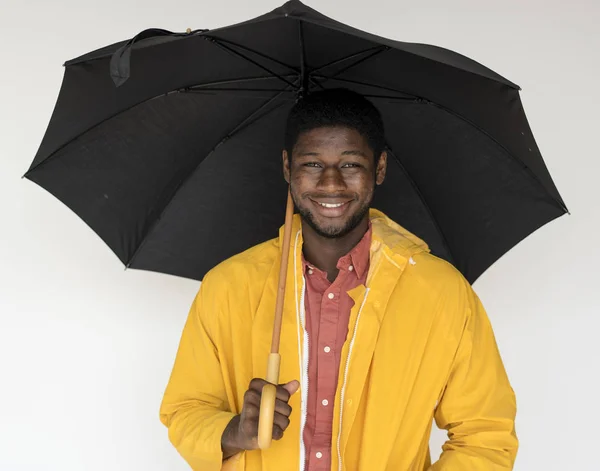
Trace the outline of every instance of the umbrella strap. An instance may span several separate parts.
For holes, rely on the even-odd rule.
[[[117,87],[121,86],[127,81],[130,76],[130,70],[131,50],[136,42],[153,38],[173,38],[188,36],[195,33],[209,31],[206,29],[192,30],[182,33],[177,33],[162,29],[152,28],[140,32],[112,54],[110,62],[110,74],[113,81]]]

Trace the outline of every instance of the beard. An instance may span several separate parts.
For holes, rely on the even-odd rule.
[[[292,191],[292,198],[298,212],[303,220],[321,237],[332,239],[344,237],[357,227],[368,213],[372,197],[367,200],[363,204],[346,222],[343,226],[322,226],[318,224],[310,210],[297,204],[297,199]]]

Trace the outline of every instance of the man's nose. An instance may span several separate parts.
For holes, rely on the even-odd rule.
[[[329,191],[334,190],[345,189],[346,185],[341,170],[335,166],[329,166],[324,169],[319,179],[318,183],[318,187]]]

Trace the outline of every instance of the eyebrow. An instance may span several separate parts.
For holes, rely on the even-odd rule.
[[[350,150],[342,152],[342,155],[350,155],[364,157],[362,158],[368,159],[368,156],[363,152],[359,150]]]
[[[356,156],[361,157],[368,160],[369,157],[363,152],[359,150],[348,150],[341,153],[343,154],[340,155],[347,156]],[[317,152],[306,151],[308,152],[300,152],[296,155],[299,157],[312,156],[318,156],[321,154]]]

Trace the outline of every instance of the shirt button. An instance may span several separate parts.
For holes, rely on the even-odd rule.
[[[327,406],[329,402],[327,401],[329,400],[325,399],[322,401],[322,405],[325,406]]]
[[[315,454],[316,458],[321,459],[323,455],[321,452],[318,452]]]
[[[333,299],[334,298],[334,294],[333,293],[329,293],[328,296],[329,299]]]
[[[329,346],[325,346],[324,348],[324,352],[327,353],[329,353],[331,350]]]
[[[308,272],[309,275],[312,275],[313,274],[313,270],[311,269],[309,269]]]
[[[353,269],[354,269],[352,265],[351,264],[348,268],[349,271],[353,271]]]

